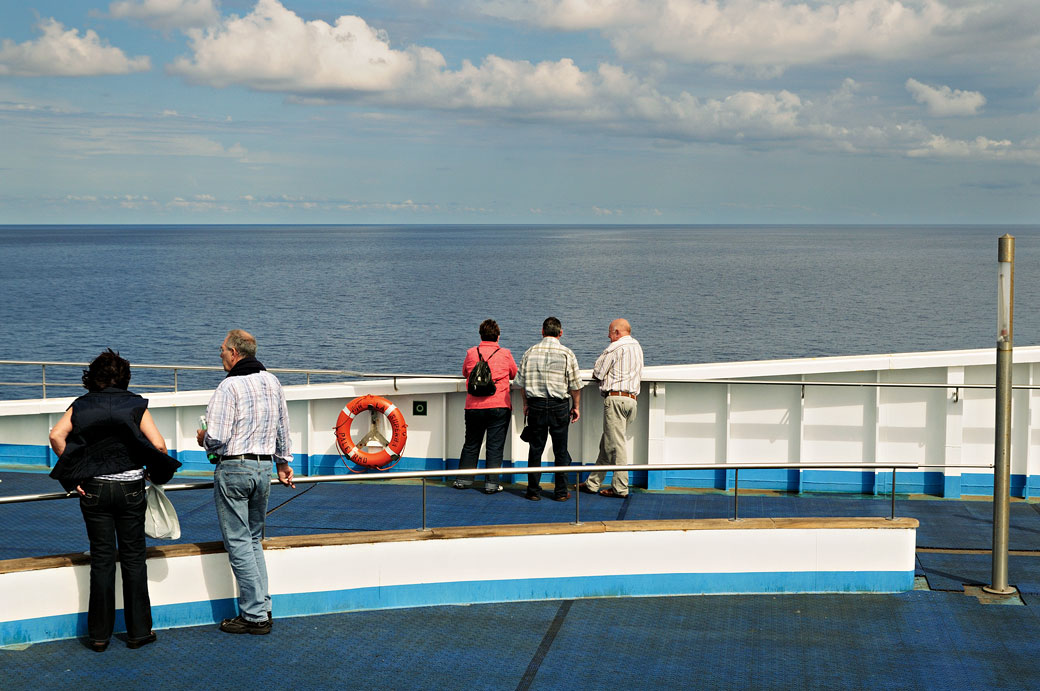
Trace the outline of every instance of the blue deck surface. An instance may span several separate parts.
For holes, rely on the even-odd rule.
[[[853,595],[715,596],[586,600],[421,608],[276,619],[270,636],[229,636],[210,626],[159,631],[157,644],[130,651],[117,639],[104,654],[93,653],[74,640],[38,644],[23,650],[0,650],[5,689],[75,688],[252,689],[370,688],[375,689],[687,689],[691,688],[816,689],[1034,689],[1040,676],[1040,601],[1023,606],[984,605],[960,593],[916,591],[897,595]]]
[[[282,688],[512,689],[601,688],[1030,688],[1040,681],[1040,504],[1015,501],[1011,511],[1010,549],[1034,553],[1009,558],[1009,581],[1020,588],[1023,605],[987,605],[963,593],[963,585],[989,582],[989,554],[918,552],[918,570],[932,589],[894,595],[781,595],[608,599],[419,608],[277,619],[271,636],[228,636],[210,626],[159,631],[159,643],[131,652],[118,640],[101,656],[72,640],[38,644],[23,650],[0,650],[4,688]],[[413,528],[421,526],[421,488],[417,483],[317,485],[272,489],[267,534],[276,535]],[[427,489],[427,526],[444,526],[573,521],[575,502],[525,501],[520,485],[493,497],[430,483]],[[88,547],[76,500],[0,506],[0,559],[84,551]],[[918,548],[988,549],[993,535],[991,502],[897,498],[896,514],[919,519]],[[582,521],[731,517],[733,496],[703,491],[659,492],[634,491],[626,501],[582,495]],[[824,516],[888,516],[888,497],[740,495],[741,517]],[[181,519],[184,543],[219,540],[210,490],[170,492]],[[59,491],[58,485],[44,474],[0,472],[0,496]]]

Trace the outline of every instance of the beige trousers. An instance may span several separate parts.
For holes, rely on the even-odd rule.
[[[626,442],[626,434],[628,426],[635,418],[637,410],[637,400],[622,396],[608,396],[604,400],[603,433],[600,442],[596,465],[626,465],[630,463],[627,455]],[[626,495],[629,491],[628,471],[615,471],[613,475],[612,486],[619,495]],[[591,491],[598,491],[606,476],[606,471],[592,471],[589,475],[586,485]]]

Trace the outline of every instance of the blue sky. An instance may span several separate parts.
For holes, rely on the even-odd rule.
[[[1036,223],[1040,215],[1040,7],[1034,0],[393,0],[354,2],[327,0],[75,0],[9,0],[0,4],[0,223]]]

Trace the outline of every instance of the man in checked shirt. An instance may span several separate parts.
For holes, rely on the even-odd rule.
[[[640,344],[631,335],[631,326],[627,320],[619,318],[612,321],[608,328],[608,336],[611,342],[598,358],[593,369],[593,381],[597,382],[604,400],[603,432],[600,444],[596,465],[629,465],[626,446],[626,434],[628,426],[635,418],[643,364],[643,354]],[[606,475],[606,471],[595,471],[590,473],[587,481],[579,486],[580,491],[618,498],[627,497],[629,490],[627,471],[614,471],[611,487],[599,489]]]
[[[206,429],[197,430],[197,440],[216,465],[214,473],[214,498],[224,543],[238,587],[239,616],[221,621],[220,630],[228,633],[261,635],[270,633],[272,622],[267,573],[262,544],[273,462],[277,464],[278,479],[284,485],[294,488],[287,405],[280,382],[255,358],[257,347],[255,337],[238,329],[229,331],[221,346],[220,355],[227,376],[217,387],[206,410]]]

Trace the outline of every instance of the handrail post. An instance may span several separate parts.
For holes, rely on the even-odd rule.
[[[46,399],[47,395],[46,386],[46,364],[41,365],[42,369],[41,379],[42,387],[42,398]]]
[[[735,468],[734,481],[734,499],[733,518],[730,520],[737,521],[738,519],[738,506],[739,484],[739,468]]]
[[[174,367],[173,369],[174,387],[174,392],[178,392],[178,368]]]
[[[580,496],[581,492],[580,485],[580,477],[581,473],[580,470],[576,472],[575,481],[575,519],[573,525],[581,525],[580,518]]]
[[[425,477],[421,479],[422,483],[422,519],[420,532],[429,532],[427,528],[426,519],[427,494],[426,491],[427,485]]]
[[[894,465],[892,468],[892,477],[891,500],[891,511],[889,520],[894,520],[895,516],[895,507],[896,485],[896,468]]]

